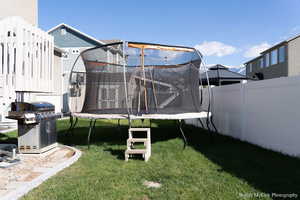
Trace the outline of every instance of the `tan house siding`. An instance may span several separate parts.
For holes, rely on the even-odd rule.
[[[288,73],[289,76],[300,75],[300,37],[294,39],[290,41],[289,40],[288,47],[288,60],[289,64]]]
[[[38,0],[1,0],[0,19],[3,18],[11,16],[19,16],[23,18],[28,22],[36,26],[38,25]]]

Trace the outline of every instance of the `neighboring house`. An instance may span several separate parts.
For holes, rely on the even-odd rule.
[[[291,76],[300,75],[300,58],[299,54],[300,50],[300,35],[286,40],[281,42],[262,52],[261,51],[261,55],[245,63],[246,67],[246,75],[249,77],[261,79],[269,79],[273,78]]]
[[[62,23],[54,27],[47,32],[54,37],[54,42],[56,46],[64,50],[65,52],[63,55],[63,112],[69,112],[69,79],[70,73],[75,62],[81,52],[87,49],[105,44],[105,43],[90,36],[66,24]],[[84,66],[80,57],[75,67],[84,71]]]
[[[1,6],[0,19],[2,18],[14,16],[19,16],[29,23],[35,26],[38,26],[38,0],[1,0]]]
[[[200,84],[206,85],[208,84],[207,79],[207,78],[208,75],[209,80],[209,84],[217,86],[224,85],[239,83],[244,80],[248,80],[248,78],[246,76],[239,73],[230,71],[229,68],[219,64],[217,64],[217,65],[209,67],[208,72],[207,70],[207,75],[206,77],[206,73],[204,72],[202,72],[199,76],[200,80]]]
[[[61,70],[62,68],[62,50],[55,48],[53,37],[19,17],[8,17],[0,20],[0,125],[7,124],[10,122],[5,119],[9,110],[10,103],[17,100],[21,100],[29,102],[45,100],[46,101],[55,104],[57,112],[61,110],[61,84],[56,84],[62,82]],[[46,99],[43,95],[47,96]]]

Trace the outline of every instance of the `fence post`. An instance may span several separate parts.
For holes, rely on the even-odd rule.
[[[245,137],[244,139],[247,129],[246,130],[247,124],[247,118],[246,111],[247,113],[246,96],[246,91],[247,81],[242,81],[241,84],[241,100],[240,98],[241,104],[241,108],[242,106],[241,111],[242,121],[241,125],[242,123],[241,135],[240,139],[243,141],[245,141]]]

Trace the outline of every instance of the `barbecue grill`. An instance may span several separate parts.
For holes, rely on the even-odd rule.
[[[18,121],[18,148],[20,153],[41,153],[51,149],[57,146],[56,119],[60,117],[60,115],[55,113],[55,105],[45,102],[25,103],[27,102],[13,102],[11,105],[11,110],[8,114],[8,119],[13,119]]]

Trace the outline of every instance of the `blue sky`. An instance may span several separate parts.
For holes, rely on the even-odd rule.
[[[153,0],[149,1],[133,0],[119,1],[85,0],[39,0],[39,25],[43,30],[47,30],[62,22],[70,25],[98,39],[121,39],[133,41],[150,42],[189,46],[195,46],[201,50],[204,55],[207,64],[214,64],[218,63],[231,66],[239,66],[248,60],[257,55],[257,53],[274,44],[300,32],[300,0],[209,0],[205,1],[199,0]]]

